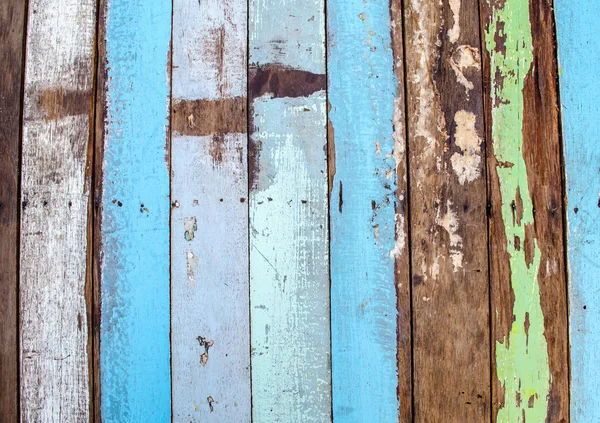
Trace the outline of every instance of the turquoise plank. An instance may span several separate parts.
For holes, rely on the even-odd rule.
[[[394,101],[397,94],[398,82],[394,73],[391,43],[390,8],[388,1],[332,0],[328,2],[328,70],[330,111],[329,118],[333,127],[336,169],[330,203],[331,229],[331,297],[333,414],[335,422],[354,422],[365,421],[396,422],[399,414],[397,357],[397,301],[394,270],[395,246],[395,194],[396,190],[393,129]]]
[[[168,422],[171,416],[170,380],[169,219],[170,212],[167,131],[170,89],[168,64],[171,32],[171,0],[109,0],[105,7],[106,82],[105,93],[103,185],[101,219],[101,334],[100,353],[101,413],[103,422]]]
[[[600,105],[600,84],[597,77],[600,67],[600,32],[598,25],[600,14],[600,3],[596,0],[555,0],[555,15],[557,28],[562,117],[567,195],[569,289],[570,301],[571,393],[571,421],[575,423],[600,421],[600,380],[597,376],[597,371],[600,366],[600,256],[600,200],[600,151],[598,144]]]

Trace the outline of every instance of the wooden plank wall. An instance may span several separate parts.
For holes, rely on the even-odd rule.
[[[0,421],[174,421],[299,422],[348,421],[559,423],[598,421],[597,380],[598,321],[596,280],[598,183],[598,160],[594,142],[598,62],[593,28],[600,9],[590,0],[555,0],[562,75],[560,105],[552,2],[541,0],[413,0],[384,2],[371,0],[81,0],[0,1],[0,58],[6,69],[0,80],[0,359]],[[559,105],[562,109],[566,192],[563,178]],[[569,390],[569,335],[573,378]],[[566,255],[572,283],[567,293]]]
[[[414,389],[414,417],[416,421],[487,421],[490,413],[489,298],[488,271],[487,242],[485,155],[483,144],[484,128],[478,18],[478,2],[474,0],[460,0],[445,2],[434,0],[412,0],[405,5],[405,21],[408,139],[410,178],[413,347]]]
[[[247,1],[213,1],[179,0],[174,2],[172,148],[172,221],[171,228],[173,421],[249,422],[251,413],[248,247],[247,125],[246,121]]]
[[[101,66],[104,79],[100,89],[104,94],[100,107],[104,112],[102,116],[103,171],[102,175],[100,253],[101,315],[100,363],[101,415],[103,421],[168,421],[171,415],[169,230],[170,198],[168,126],[169,122],[170,74],[171,0],[111,0],[102,3],[102,43],[106,51]]]
[[[553,36],[553,21],[551,4],[544,0],[501,0],[482,3],[482,25],[485,39],[486,113],[488,148],[488,181],[490,193],[490,248],[493,380],[492,384],[493,422],[560,422],[569,420],[569,390],[566,285],[564,263],[562,182],[558,122],[557,80]]]
[[[599,348],[600,344],[600,288],[598,282],[600,255],[600,226],[596,223],[600,205],[599,197],[600,175],[600,151],[596,140],[600,129],[598,118],[600,107],[597,100],[600,96],[600,87],[597,82],[598,54],[600,43],[597,32],[600,3],[586,0],[573,1],[555,0],[554,5],[555,9],[558,43],[560,91],[566,184],[568,228],[568,251],[570,314],[571,390],[571,422],[576,423],[600,421],[600,380],[595,376],[600,364]]]
[[[305,422],[323,422],[331,419],[330,330],[328,251],[328,203],[326,118],[325,31],[325,12],[323,0],[251,0],[249,18],[249,48],[250,140],[249,144],[250,212],[250,283],[253,420],[267,423],[284,421]]]
[[[391,12],[388,2],[364,2],[360,0],[328,1],[328,65],[330,201],[332,358],[333,419],[342,422],[371,421],[393,421],[398,419],[400,405],[403,410],[403,421],[410,419],[410,397],[403,388],[410,383],[410,363],[398,350],[398,341],[403,346],[411,340],[407,333],[410,300],[407,296],[408,272],[407,226],[404,210],[406,191],[403,83],[396,78],[395,61],[402,63],[401,48],[396,53],[392,45]],[[401,17],[396,10],[394,24],[401,25]],[[402,366],[398,373],[398,357]],[[395,47],[402,46],[401,38]]]
[[[90,197],[90,175],[88,165],[93,104],[92,78],[96,5],[92,0],[78,1],[33,0],[29,2],[24,96],[21,191],[20,280],[20,400],[22,421],[86,421],[89,417],[90,392],[89,387],[88,322],[85,291],[86,279],[88,202]]]
[[[19,255],[19,188],[21,116],[23,77],[23,50],[25,23],[25,1],[0,1],[0,61],[3,65],[3,73],[0,79],[0,235],[2,254],[0,254],[0,369],[2,373],[0,377],[0,416],[7,421],[18,421],[19,395],[19,343],[18,339],[19,305],[18,301],[19,281],[18,265]]]

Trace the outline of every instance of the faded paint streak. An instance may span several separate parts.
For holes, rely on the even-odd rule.
[[[490,71],[492,106],[492,139],[495,156],[499,163],[513,163],[510,167],[497,165],[496,170],[500,184],[502,218],[504,223],[511,274],[511,285],[514,293],[513,322],[509,334],[503,334],[501,339],[496,342],[496,364],[497,376],[504,393],[504,405],[498,410],[497,423],[542,423],[546,421],[550,383],[547,342],[544,333],[544,318],[540,302],[538,276],[541,254],[531,228],[534,224],[533,206],[528,186],[526,167],[523,155],[523,124],[524,100],[523,91],[525,79],[532,69],[533,59],[533,44],[528,1],[516,0],[506,0],[501,6],[493,8],[491,21],[486,29],[485,39],[491,62]],[[533,248],[517,248],[516,238],[532,243]],[[520,401],[513,401],[517,396],[521,398],[537,398],[526,406]],[[519,218],[515,218],[515,209],[517,202],[522,209]],[[523,330],[528,318],[528,331]]]
[[[462,237],[458,234],[459,228],[459,221],[456,214],[452,209],[452,202],[447,199],[446,206],[446,213],[443,215],[440,214],[441,207],[437,209],[436,224],[445,229],[449,237],[450,247],[449,245],[450,256],[453,264],[454,272],[456,272],[462,267],[463,257],[463,253],[462,249],[463,243]]]
[[[172,110],[172,130],[174,134],[199,136],[222,135],[229,133],[247,133],[246,97],[239,97],[218,99],[216,100],[190,100],[180,99],[175,101]]]
[[[481,161],[480,153],[482,140],[476,130],[476,117],[473,113],[462,110],[456,113],[454,118],[456,123],[455,136],[455,144],[462,150],[453,154],[450,160],[453,168],[458,178],[461,186],[468,182],[472,182],[480,176],[479,166]]]

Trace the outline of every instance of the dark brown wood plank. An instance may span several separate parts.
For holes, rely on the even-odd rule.
[[[486,52],[484,56],[486,127],[488,138],[488,177],[491,200],[490,215],[490,251],[493,378],[493,422],[565,422],[569,421],[568,400],[569,392],[566,287],[564,263],[562,186],[558,118],[557,83],[552,4],[545,0],[491,0],[482,2],[482,24],[485,35]]]
[[[406,44],[407,94],[411,224],[411,239],[414,363],[414,420],[420,422],[484,422],[490,420],[489,291],[488,274],[486,204],[486,180],[484,166],[482,80],[480,60],[479,13],[477,0],[453,0],[446,2],[436,0],[406,1],[404,13]]]
[[[0,420],[8,422],[18,421],[19,364],[18,329],[18,271],[19,183],[20,115],[22,90],[23,42],[25,25],[25,0],[1,0],[0,5],[0,61],[3,70],[0,79],[0,247],[2,251],[0,255],[0,369],[2,373],[0,377]]]

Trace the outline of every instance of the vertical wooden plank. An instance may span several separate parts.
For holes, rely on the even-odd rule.
[[[251,0],[249,22],[250,77],[249,81],[250,103],[250,257],[252,380],[253,420],[266,423],[286,421],[303,422],[322,422],[331,419],[329,292],[326,135],[325,16],[323,0]]]
[[[330,129],[331,233],[331,293],[333,420],[343,422],[370,421],[398,421],[399,407],[403,406],[402,421],[410,421],[410,355],[405,356],[410,349],[410,309],[406,215],[406,170],[405,151],[401,11],[386,2],[364,2],[360,0],[337,0],[328,2],[328,88]],[[399,81],[394,70],[399,72]]]
[[[21,194],[22,210],[21,224],[20,273],[21,421],[87,421],[89,417],[88,330],[85,293],[87,246],[87,224],[90,181],[88,169],[88,149],[91,132],[93,48],[97,2],[89,0],[30,0],[29,7],[24,106]]]
[[[0,78],[0,236],[2,252],[0,256],[0,368],[2,372],[0,379],[0,415],[7,421],[18,421],[19,372],[18,315],[18,256],[19,242],[18,238],[19,218],[19,169],[21,98],[23,83],[23,49],[25,13],[25,1],[0,1],[0,61],[3,65],[3,72]]]
[[[172,148],[172,221],[171,225],[172,289],[172,336],[173,418],[174,422],[249,422],[251,417],[248,246],[248,219],[246,82],[247,6],[246,1],[198,0],[176,0],[174,4]]]
[[[408,131],[410,181],[414,367],[414,421],[449,422],[484,422],[490,419],[489,298],[486,208],[486,184],[484,150],[484,124],[478,0],[452,0],[444,3],[434,0],[411,0],[405,3]]]
[[[493,363],[493,422],[568,422],[568,360],[566,290],[564,263],[560,153],[558,130],[557,76],[554,51],[552,5],[544,0],[490,0],[482,3],[482,16],[486,45],[485,68],[489,81],[486,90],[486,116],[488,136],[491,141],[488,152],[488,172],[491,201],[490,223]]]
[[[600,154],[595,140],[600,130],[600,124],[597,117],[600,113],[600,87],[597,82],[597,71],[600,67],[597,53],[600,49],[597,21],[600,14],[600,2],[586,0],[572,1],[555,0],[554,4],[558,39],[560,92],[564,153],[568,207],[568,251],[570,311],[571,392],[570,401],[571,421],[575,423],[600,421],[600,380],[595,376],[600,365],[600,288],[597,283],[600,272],[598,268],[600,261],[600,227],[596,223],[599,212]]]
[[[165,422],[171,417],[170,351],[169,332],[170,328],[169,225],[170,201],[168,163],[168,127],[170,83],[171,0],[111,0],[103,3],[103,44],[106,52],[101,65],[105,71],[103,130],[104,152],[102,182],[100,263],[101,303],[101,340],[100,351],[101,415],[104,422],[129,421]]]

